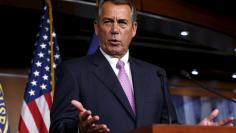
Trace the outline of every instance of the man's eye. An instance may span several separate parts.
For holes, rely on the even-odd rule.
[[[107,20],[103,22],[106,23],[104,24],[111,23],[111,21]]]
[[[127,22],[119,22],[119,25],[123,27],[127,25]]]

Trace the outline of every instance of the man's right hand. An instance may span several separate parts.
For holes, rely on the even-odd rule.
[[[78,109],[79,113],[79,129],[81,133],[107,133],[111,130],[106,126],[108,125],[102,124],[96,124],[96,122],[98,122],[100,118],[97,115],[93,116],[92,115],[91,111],[88,110],[84,108],[82,104],[78,101],[77,100],[73,100],[72,99],[71,104],[74,106]]]

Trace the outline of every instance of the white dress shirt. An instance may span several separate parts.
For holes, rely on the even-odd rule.
[[[132,79],[130,66],[129,59],[129,51],[119,60],[121,60],[125,63],[125,67],[124,65],[126,73],[128,76],[130,83],[131,83],[132,91],[133,93],[133,84]],[[100,50],[105,57],[108,61],[116,75],[117,77],[118,75],[119,70],[120,69],[116,68],[116,65],[119,59],[111,56],[107,54],[100,48]]]

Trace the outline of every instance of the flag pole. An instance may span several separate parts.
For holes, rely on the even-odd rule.
[[[53,42],[53,25],[52,27],[53,22],[52,7],[51,0],[46,0],[47,4],[49,9],[48,8],[49,13],[49,17],[50,33],[50,52],[51,50],[50,54],[51,74],[51,89],[52,89],[51,93],[52,99],[53,99],[55,88],[55,79],[54,74],[55,76],[54,71],[54,57]]]

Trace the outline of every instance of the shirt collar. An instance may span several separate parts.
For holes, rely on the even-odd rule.
[[[109,55],[102,50],[102,48],[100,48],[100,50],[105,57],[108,61],[110,64],[116,64],[117,63],[119,59],[111,56],[112,55]],[[122,60],[126,65],[128,63],[129,59],[129,49],[124,56],[119,60]]]

